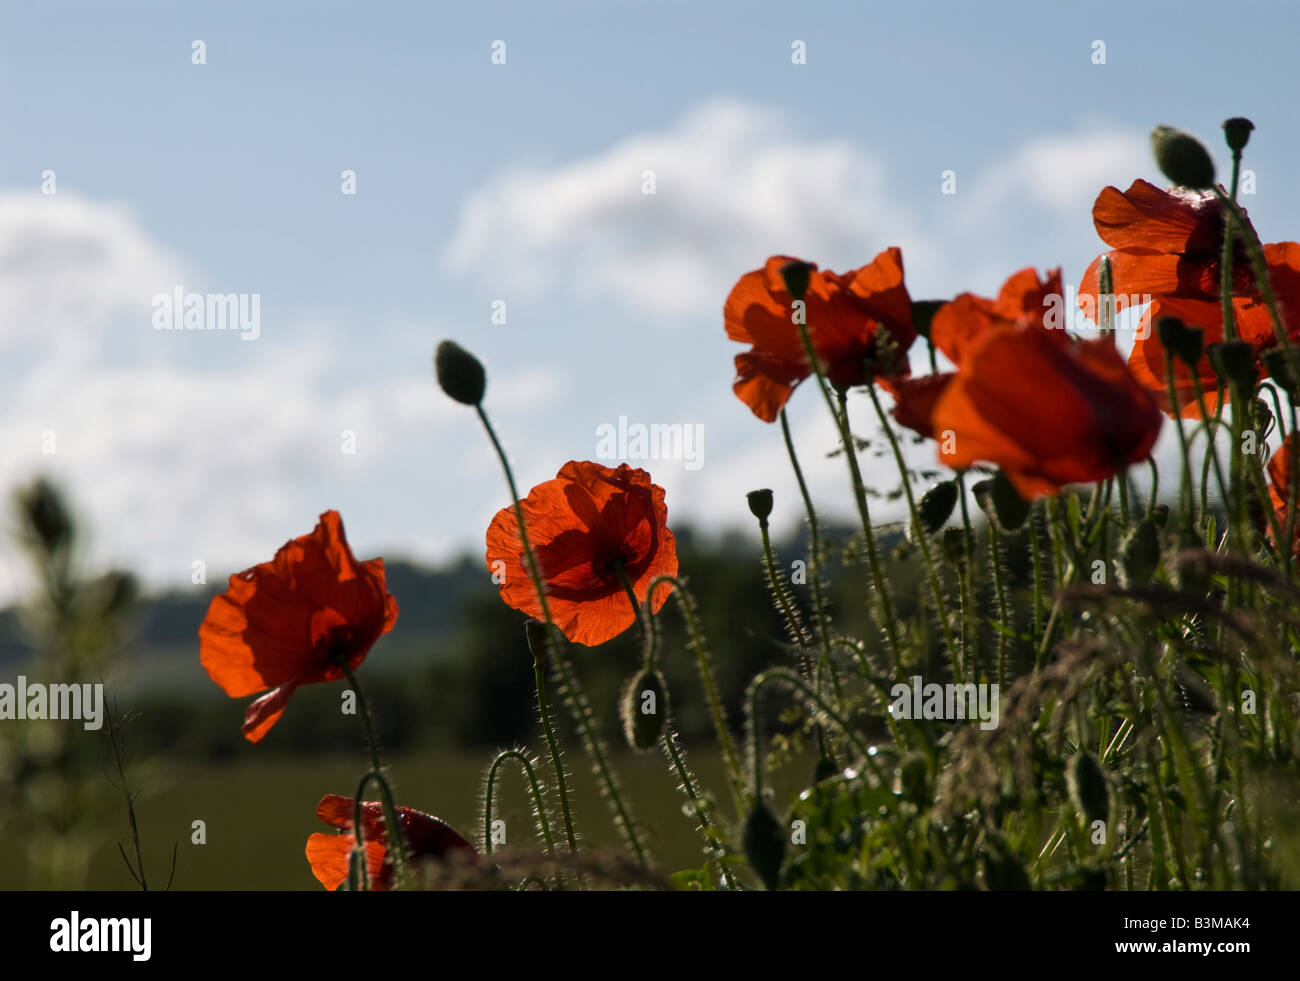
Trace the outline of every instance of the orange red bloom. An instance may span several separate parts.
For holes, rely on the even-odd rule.
[[[335,890],[347,880],[350,856],[357,841],[352,831],[355,814],[355,799],[336,795],[327,795],[318,803],[317,814],[325,823],[342,830],[342,834],[312,833],[307,842],[306,855],[315,877],[329,890]],[[477,854],[473,845],[440,819],[420,811],[400,806],[394,808],[411,863],[415,863],[422,859],[443,859],[455,854],[473,856]],[[389,890],[392,886],[393,868],[388,852],[387,832],[381,804],[377,802],[362,802],[362,817],[368,887],[373,891]]]
[[[956,364],[956,371],[882,383],[896,396],[895,419],[924,435],[939,437],[939,459],[955,469],[979,462],[998,464],[1024,498],[1056,493],[1069,483],[1101,480],[1148,456],[1163,419],[1151,395],[1135,381],[1109,338],[1078,342],[1065,329],[1060,270],[1041,276],[1031,267],[1009,277],[995,300],[964,293],[935,312],[930,329],[931,342]]]
[[[1225,228],[1223,206],[1212,193],[1164,191],[1143,180],[1137,180],[1123,193],[1113,186],[1103,189],[1094,203],[1093,216],[1098,235],[1113,249],[1109,255],[1115,292],[1216,300],[1220,292],[1220,269]],[[1254,282],[1244,248],[1239,241],[1234,243],[1233,294],[1253,292]],[[1080,295],[1096,296],[1099,289],[1100,257],[1091,264],[1081,284]]]
[[[343,678],[345,663],[351,670],[359,666],[376,640],[391,629],[397,617],[397,602],[386,590],[383,558],[358,563],[347,544],[340,515],[333,510],[323,513],[313,533],[292,540],[279,549],[273,559],[231,576],[226,592],[213,599],[199,631],[201,664],[231,698],[266,692],[247,708],[242,732],[249,741],[258,742],[280,717],[297,686]]]
[[[1211,194],[1163,191],[1139,179],[1125,193],[1109,186],[1100,193],[1092,210],[1098,234],[1114,250],[1106,254],[1111,264],[1114,293],[1130,298],[1144,296],[1154,302],[1142,321],[1149,326],[1170,315],[1204,331],[1205,347],[1224,339],[1220,278],[1225,227],[1223,205]],[[1198,418],[1202,410],[1195,398],[1194,376],[1205,392],[1206,412],[1215,411],[1217,380],[1207,353],[1194,372],[1175,360],[1173,404],[1168,390],[1164,349],[1153,330],[1136,340],[1129,362],[1137,380],[1151,391],[1166,414]],[[1232,289],[1236,336],[1252,345],[1258,357],[1278,343],[1275,330],[1242,243],[1234,242]],[[1284,242],[1262,246],[1269,277],[1290,339],[1300,339],[1300,243]],[[1091,316],[1097,316],[1100,256],[1089,267],[1080,286],[1080,303]]]
[[[1030,266],[1011,275],[994,300],[965,292],[939,308],[931,320],[930,342],[960,369],[971,349],[990,333],[1001,330],[1064,330],[1064,312],[1060,268],[1050,271],[1043,278]],[[934,438],[933,411],[955,376],[955,372],[937,372],[924,376],[881,379],[881,386],[895,398],[893,414],[898,422],[928,438]]]
[[[569,461],[552,480],[536,486],[519,504],[546,589],[552,619],[569,640],[593,647],[625,631],[637,619],[618,573],[619,566],[630,582],[639,603],[644,603],[650,581],[660,574],[677,574],[676,541],[666,522],[665,489],[652,483],[649,473],[623,464],[614,470],[592,462]],[[499,582],[501,597],[508,605],[538,619],[544,615],[530,576],[513,506],[499,511],[486,533],[486,563]],[[661,609],[669,591],[659,590],[653,608]]]
[[[879,375],[906,374],[906,353],[916,336],[911,317],[911,299],[904,284],[901,251],[894,247],[881,252],[871,263],[844,275],[812,268],[804,299],[804,320],[814,349],[831,383],[841,389],[868,383]],[[781,270],[796,259],[773,255],[762,268],[745,274],[734,286],[724,305],[724,320],[728,338],[751,346],[749,351],[736,355],[735,393],[762,421],[773,422],[799,383],[813,374],[795,317],[794,299],[787,290]]]

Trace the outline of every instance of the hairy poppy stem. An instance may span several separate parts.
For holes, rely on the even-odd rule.
[[[870,573],[877,598],[878,614],[883,621],[895,670],[902,675],[902,650],[897,623],[887,580],[883,573],[871,523],[865,488],[847,415],[847,397],[844,389],[837,389],[839,410],[830,394],[822,365],[814,346],[806,323],[798,322],[797,326],[805,352],[815,376],[818,388],[838,428],[847,462],[868,555]]]
[[[867,389],[881,426],[885,433],[898,467],[909,510],[912,530],[921,551],[935,605],[936,615],[947,646],[956,682],[961,685],[965,679],[963,661],[967,660],[968,652],[960,649],[955,639],[949,619],[943,590],[930,550],[928,537],[922,528],[911,484],[911,477],[895,433],[889,423],[874,385],[868,385]]]
[[[520,749],[503,750],[492,760],[485,777],[483,795],[483,848],[485,854],[491,855],[493,848],[492,828],[498,769],[506,762],[512,760],[517,762],[528,783],[539,834],[546,846],[548,856],[554,858],[554,846],[545,798],[535,772],[533,760]]]
[[[534,655],[534,679],[538,700],[539,714],[549,753],[556,767],[562,768],[560,751],[550,707],[545,675],[545,666],[540,657]],[[565,817],[565,833],[570,854],[576,855],[578,850],[576,836],[570,815],[566,791],[561,799]],[[544,811],[538,820],[545,820]],[[491,803],[490,799],[487,805],[490,809]],[[551,628],[545,628],[548,634]],[[530,771],[529,778],[533,779]]]
[[[864,763],[875,775],[881,787],[888,788],[889,782],[870,748],[864,744],[854,728],[802,678],[797,673],[784,668],[775,668],[762,672],[753,678],[747,690],[749,737],[749,757],[753,798],[761,803],[764,771],[763,760],[763,739],[759,697],[764,686],[780,684],[795,690],[798,694],[812,702],[821,713],[840,730],[861,756]],[[888,808],[895,810],[897,806],[893,793],[887,796]]]
[[[563,665],[562,654],[554,637],[554,624],[550,611],[548,597],[535,554],[529,541],[523,510],[519,505],[520,498],[510,462],[481,403],[475,404],[475,410],[494,448],[506,478],[528,570],[541,606],[544,621],[547,625],[545,644],[549,659],[559,667]],[[549,716],[543,711],[543,717],[550,756],[560,802],[566,837],[572,851],[576,851],[576,834],[574,828],[566,779],[556,739],[549,723]],[[540,704],[546,700],[544,677],[538,679],[535,672]]]
[[[1013,626],[1010,621],[1001,565],[1002,559],[996,522],[991,520],[986,525],[989,538],[989,558],[998,610],[999,621],[997,663],[997,679],[1000,691],[1005,691],[1007,662],[1010,636]]]
[[[364,858],[365,850],[363,815],[362,805],[368,784],[374,780],[379,786],[389,851],[394,855],[393,867],[395,880],[400,889],[411,885],[411,873],[406,843],[397,815],[389,782],[379,770],[375,769],[366,773],[360,780],[354,800],[354,814],[353,831],[355,842],[355,849],[361,853],[359,880],[362,892],[369,888]]]
[[[819,661],[819,682],[822,671],[830,670],[835,687],[837,701],[842,701],[838,678],[830,661],[831,642],[830,635],[830,619],[824,598],[822,576],[822,545],[818,520],[793,443],[786,411],[783,407],[779,415],[785,445],[804,505],[809,528],[810,541],[809,568],[812,590],[814,619],[817,625],[821,646],[821,655]]]
[[[379,772],[383,770],[383,766],[380,756],[371,713],[363,691],[351,667],[346,663],[346,659],[339,658],[337,662],[343,671],[351,689],[356,695],[368,751],[374,771]]]
[[[653,632],[652,639],[657,656],[659,641],[659,623],[647,612],[652,606],[651,601],[661,583],[671,587],[687,629],[697,668],[709,707],[716,734],[731,776],[734,803],[738,814],[743,813],[743,791],[745,784],[743,771],[719,693],[709,648],[698,617],[695,599],[683,581],[676,577],[667,574],[657,576],[648,583],[646,608],[643,612]]]
[[[1165,359],[1166,379],[1171,411],[1175,413],[1174,424],[1179,440],[1181,466],[1180,505],[1183,512],[1184,526],[1189,534],[1193,533],[1195,528],[1195,514],[1191,478],[1191,468],[1187,436],[1184,430],[1177,400],[1174,379],[1174,353],[1166,346],[1164,352]]]
[[[737,891],[739,887],[726,862],[726,850],[724,845],[713,833],[708,801],[701,795],[698,779],[688,765],[678,739],[678,735],[672,725],[666,721],[660,736],[660,745],[674,770],[679,781],[679,787],[686,795],[694,812],[709,855],[716,865],[720,882],[725,890]]]

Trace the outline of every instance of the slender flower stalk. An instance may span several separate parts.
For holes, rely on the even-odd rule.
[[[483,803],[483,853],[491,856],[493,848],[493,817],[495,807],[498,773],[502,765],[511,761],[517,762],[527,782],[540,837],[545,845],[548,856],[554,858],[555,850],[548,807],[535,771],[534,761],[521,749],[510,749],[498,753],[492,761],[485,775],[482,795]]]
[[[653,634],[650,639],[658,659],[659,641],[659,623],[649,611],[653,605],[652,600],[661,585],[671,588],[690,638],[689,645],[694,654],[697,669],[709,708],[717,739],[730,773],[737,813],[743,810],[744,775],[719,692],[709,647],[697,611],[697,606],[693,596],[682,580],[675,576],[661,575],[651,580],[646,590],[646,603],[642,610],[642,615]]]
[[[819,663],[819,688],[826,671],[830,673],[837,700],[842,702],[842,694],[836,670],[830,658],[831,647],[830,614],[825,600],[822,573],[823,548],[817,515],[794,447],[786,411],[783,407],[779,415],[784,441],[804,506],[809,528],[810,546],[809,565],[813,602],[813,613],[821,648]]]
[[[950,624],[943,590],[930,549],[928,537],[922,528],[912,487],[910,474],[895,433],[885,414],[875,387],[871,385],[867,388],[881,426],[886,435],[899,470],[903,488],[908,505],[912,530],[921,551],[935,606],[936,615],[946,643],[957,684],[964,684],[965,676],[963,661],[967,653],[958,647]],[[842,399],[841,408],[845,405]]]

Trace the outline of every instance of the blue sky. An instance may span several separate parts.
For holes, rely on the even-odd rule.
[[[438,559],[482,547],[482,529],[507,496],[471,412],[448,402],[431,382],[431,349],[453,336],[489,367],[489,403],[526,487],[551,477],[566,460],[594,458],[601,424],[678,422],[704,426],[704,465],[639,460],[668,490],[669,516],[715,530],[746,525],[745,490],[773,486],[783,530],[798,519],[778,429],[758,422],[730,392],[736,346],[723,335],[720,306],[734,280],[773,253],[793,253],[838,270],[864,264],[887,245],[901,246],[915,298],[993,292],[1017,268],[1062,266],[1071,283],[1100,248],[1088,212],[1102,186],[1158,178],[1145,134],[1160,121],[1201,133],[1225,164],[1217,126],[1228,115],[1249,115],[1259,127],[1247,152],[1258,193],[1244,200],[1265,242],[1297,237],[1300,211],[1292,182],[1300,141],[1291,122],[1297,13],[1290,3],[749,3],[66,3],[0,4],[0,444],[5,488],[42,470],[63,480],[92,523],[92,559],[133,566],[155,584],[187,583],[192,561],[204,559],[214,577],[263,559],[330,507],[341,509],[357,553]],[[261,294],[261,335],[153,330],[151,298],[180,284],[189,292]],[[790,412],[825,511],[849,512],[841,461],[820,459],[835,440],[814,396],[798,393]],[[21,570],[0,559],[0,596],[22,590]],[[357,194],[341,194],[341,171],[356,171]],[[957,194],[940,194],[942,171],[956,172]],[[506,324],[491,323],[492,301],[506,301]],[[807,64],[791,64],[794,40],[806,42]],[[869,405],[856,404],[858,429],[870,430]],[[55,171],[57,194],[41,194],[44,171]],[[641,194],[644,170],[655,171],[656,194]],[[204,41],[206,64],[191,63],[192,41]],[[506,64],[490,61],[495,40],[506,42]],[[1105,64],[1092,63],[1095,40],[1105,41]]]

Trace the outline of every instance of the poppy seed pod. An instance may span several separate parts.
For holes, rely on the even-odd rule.
[[[1248,119],[1243,117],[1234,117],[1225,121],[1222,126],[1227,144],[1234,153],[1239,153],[1247,144],[1255,125]]]
[[[807,291],[812,273],[815,267],[810,263],[796,259],[782,266],[780,272],[788,293],[796,300],[803,299]]]
[[[947,480],[933,486],[923,494],[918,504],[917,515],[921,533],[927,535],[932,534],[939,530],[948,519],[956,505],[958,497],[958,488],[955,480]]]
[[[61,549],[71,541],[74,533],[73,521],[61,494],[50,482],[43,478],[38,478],[32,485],[17,492],[16,499],[19,511],[44,550],[49,554]]]
[[[1000,470],[995,476],[972,485],[972,491],[978,504],[990,520],[995,521],[1000,529],[1009,533],[1018,530],[1024,523],[1029,514],[1030,506],[1018,493],[1007,477]]]
[[[1194,190],[1209,190],[1214,186],[1215,170],[1213,161],[1204,145],[1192,135],[1168,126],[1156,126],[1151,135],[1151,144],[1157,164],[1163,174],[1175,184]]]
[[[784,829],[778,819],[767,806],[760,802],[755,804],[747,819],[743,833],[743,850],[748,860],[768,890],[776,890],[780,882],[780,872],[786,849],[786,841]]]
[[[1109,815],[1109,796],[1106,780],[1098,761],[1091,753],[1081,752],[1075,757],[1070,766],[1067,777],[1067,787],[1071,801],[1079,812],[1089,823],[1107,820]]]
[[[773,492],[769,489],[760,489],[747,493],[747,500],[750,511],[760,522],[766,522],[773,509]]]
[[[1276,348],[1263,353],[1261,360],[1265,370],[1271,379],[1275,382],[1286,392],[1294,397],[1300,397],[1300,391],[1290,365],[1290,355],[1287,350]]]
[[[483,399],[486,381],[484,367],[476,357],[453,341],[443,340],[436,349],[435,358],[436,377],[440,386],[449,397],[465,405],[478,406]]]
[[[656,670],[647,667],[627,681],[623,690],[619,705],[620,716],[627,742],[632,749],[642,751],[653,749],[664,727],[664,720],[668,711],[666,687],[661,674]]]
[[[1247,341],[1234,340],[1211,344],[1207,349],[1211,363],[1217,376],[1230,388],[1234,383],[1246,391],[1253,390],[1257,377],[1256,359],[1254,349]]]
[[[1173,317],[1163,317],[1156,323],[1156,330],[1161,344],[1190,368],[1195,368],[1200,362],[1204,349],[1204,332],[1201,328],[1187,327],[1180,319]]]

